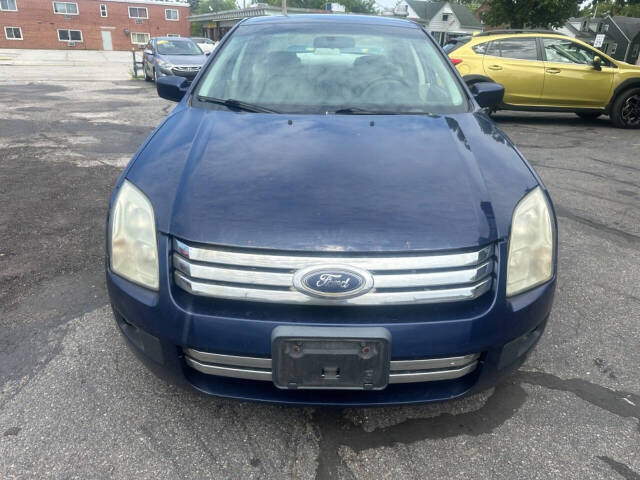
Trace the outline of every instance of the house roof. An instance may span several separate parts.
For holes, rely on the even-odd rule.
[[[420,18],[428,22],[441,10],[444,5],[448,3],[452,10],[463,27],[476,28],[481,29],[483,24],[475,17],[470,9],[458,3],[452,1],[448,2],[444,1],[436,2],[421,0],[405,0]]]
[[[595,40],[596,34],[592,30],[584,31],[575,27],[572,23],[582,22],[587,18],[583,17],[575,17],[570,19],[562,26],[571,32],[575,37],[580,39],[591,43]]]
[[[640,33],[640,18],[621,16],[614,16],[610,18],[615,22],[631,41]]]

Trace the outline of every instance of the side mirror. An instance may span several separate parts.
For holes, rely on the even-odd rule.
[[[178,102],[183,98],[189,87],[189,84],[186,78],[178,76],[165,76],[157,79],[156,86],[158,95],[162,98],[173,101]]]
[[[211,51],[208,51],[204,53],[206,54],[204,55],[209,56],[212,52]]]
[[[595,56],[593,59],[593,65],[594,69],[599,70],[597,71],[601,70],[602,66],[602,60],[600,56]]]
[[[490,82],[478,82],[470,86],[470,90],[474,98],[481,108],[490,109],[495,109],[502,103],[505,90],[501,84]]]
[[[145,48],[144,53],[149,55],[153,55],[153,50],[147,49],[146,50]]]

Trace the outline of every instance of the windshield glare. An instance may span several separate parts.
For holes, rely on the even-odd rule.
[[[435,46],[420,29],[374,25],[341,24],[325,25],[309,23],[286,26],[282,24],[240,26],[231,36],[204,75],[196,91],[196,96],[232,99],[265,107],[284,113],[330,113],[343,109],[388,113],[430,113],[437,114],[463,112],[469,108],[461,87]]]
[[[157,49],[159,54],[164,55],[201,55],[203,54],[200,48],[192,41],[180,40],[157,40]]]

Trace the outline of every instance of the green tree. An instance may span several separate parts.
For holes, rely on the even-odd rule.
[[[458,0],[457,3],[459,3],[465,6],[471,10],[475,12],[482,4],[482,0]]]
[[[592,17],[594,16],[601,17],[608,15],[616,15],[640,17],[640,0],[593,0],[590,4],[586,5],[581,11],[581,15]]]
[[[345,6],[347,12],[372,14],[375,13],[375,0],[334,0],[334,3],[339,3]],[[325,8],[327,0],[287,0],[287,7],[298,8],[321,9]],[[276,6],[282,6],[282,0],[268,0],[268,4]]]
[[[490,8],[483,16],[483,20],[489,25],[493,26],[508,25],[512,28],[543,28],[562,25],[567,19],[578,14],[581,0],[488,0]]]
[[[237,4],[235,0],[190,0],[191,10],[191,15],[229,10],[233,10],[238,8]],[[191,36],[198,36],[202,35],[202,29],[203,25],[202,22],[191,22]]]
[[[359,13],[370,14],[376,13],[374,0],[338,0],[337,4],[338,3],[344,5],[347,12]]]

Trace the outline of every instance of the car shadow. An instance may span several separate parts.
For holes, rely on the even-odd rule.
[[[596,127],[612,129],[616,129],[607,116],[603,116],[593,120],[583,119],[572,113],[544,113],[522,112],[498,112],[492,115],[492,119],[498,124],[507,123],[525,125],[547,125],[552,124],[561,126],[576,127]]]

